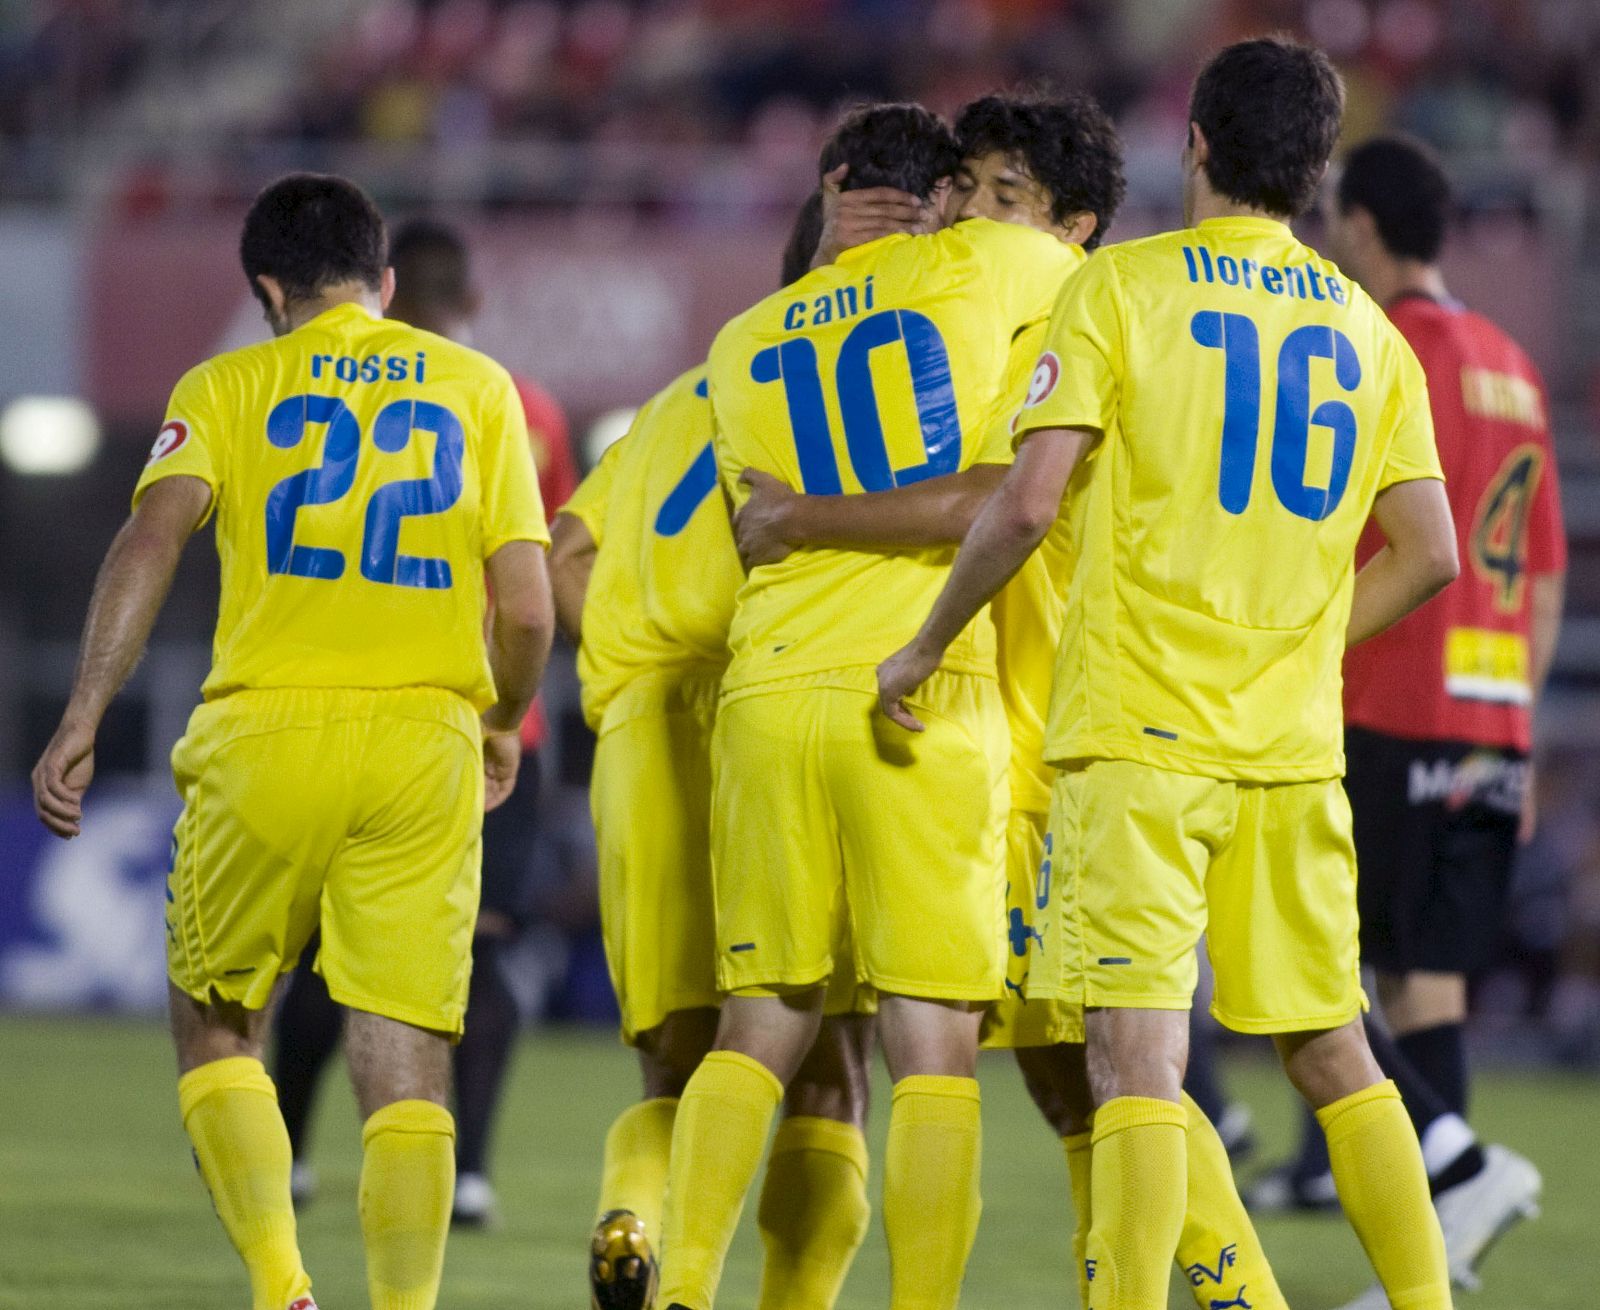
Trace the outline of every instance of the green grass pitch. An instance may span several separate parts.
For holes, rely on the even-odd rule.
[[[5,1310],[245,1310],[246,1283],[193,1169],[177,1117],[171,1058],[164,1035],[154,1026],[124,1022],[0,1017],[0,1306]],[[452,1235],[441,1307],[446,1310],[577,1310],[585,1304],[584,1248],[593,1208],[600,1146],[609,1120],[637,1091],[631,1055],[602,1034],[545,1031],[530,1035],[520,1051],[499,1132],[496,1178],[507,1222],[497,1232]],[[1600,1304],[1595,1245],[1600,1228],[1600,1093],[1592,1079],[1497,1074],[1483,1078],[1477,1113],[1481,1129],[1534,1157],[1546,1175],[1545,1216],[1511,1234],[1487,1262],[1484,1291],[1459,1297],[1459,1310],[1590,1310]],[[1065,1169],[1060,1149],[1036,1118],[1007,1057],[984,1058],[984,1215],[962,1302],[975,1310],[1072,1307]],[[329,1080],[315,1139],[322,1194],[301,1219],[302,1244],[323,1310],[355,1310],[366,1305],[355,1203],[359,1150],[355,1112],[342,1074]],[[1261,1229],[1286,1293],[1295,1310],[1331,1310],[1368,1285],[1368,1266],[1341,1220],[1298,1219],[1264,1222]],[[1276,1071],[1263,1061],[1240,1061],[1231,1072],[1233,1087],[1256,1108],[1266,1159],[1280,1154],[1293,1130],[1288,1095]],[[840,1310],[867,1310],[887,1302],[887,1260],[880,1228],[859,1253]],[[753,1304],[759,1247],[750,1205],[730,1260],[721,1305],[737,1310]],[[874,1197],[888,1102],[881,1079],[873,1116]],[[1174,1283],[1173,1307],[1192,1306],[1186,1290]]]

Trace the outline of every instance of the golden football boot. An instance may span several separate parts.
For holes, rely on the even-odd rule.
[[[589,1273],[592,1310],[650,1310],[657,1290],[659,1268],[643,1222],[630,1210],[613,1210],[603,1214],[596,1226],[591,1240]]]

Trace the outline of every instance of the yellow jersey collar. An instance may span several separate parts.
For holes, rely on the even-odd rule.
[[[375,315],[365,306],[353,300],[333,306],[300,325],[295,331],[302,331],[316,326],[324,330],[334,329],[340,324],[350,322],[358,318],[363,318],[369,321],[377,321],[379,316]]]
[[[1205,219],[1196,225],[1196,230],[1202,231],[1215,230],[1235,230],[1286,235],[1290,234],[1289,224],[1282,220],[1263,216],[1245,215],[1231,215]]]

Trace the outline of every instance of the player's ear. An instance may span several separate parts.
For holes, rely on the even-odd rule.
[[[258,274],[255,278],[256,289],[258,297],[263,303],[269,322],[276,323],[285,318],[287,298],[280,281],[269,274]]]
[[[1188,125],[1187,148],[1191,165],[1195,167],[1203,167],[1209,161],[1209,145],[1200,126],[1191,120]]]
[[[1083,246],[1094,236],[1098,223],[1097,217],[1092,211],[1081,211],[1069,215],[1059,225],[1068,244]]]
[[[379,292],[380,296],[380,306],[383,311],[387,310],[395,294],[396,284],[395,269],[391,266],[386,266],[381,275]]]

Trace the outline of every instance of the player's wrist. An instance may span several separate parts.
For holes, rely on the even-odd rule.
[[[523,714],[517,714],[514,719],[508,723],[509,713],[497,706],[484,713],[479,721],[483,739],[504,738],[520,736]]]

